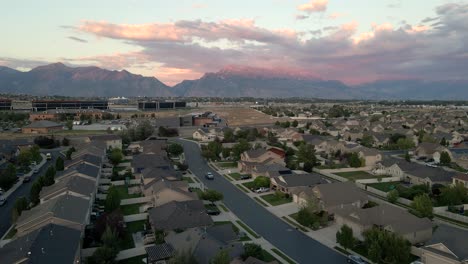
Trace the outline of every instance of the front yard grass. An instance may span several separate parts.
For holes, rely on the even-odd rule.
[[[304,232],[308,232],[309,230],[306,229],[306,228],[299,224],[289,219],[288,217],[284,216],[281,218],[283,219],[289,223],[290,224]]]
[[[249,190],[255,189],[255,186],[254,181],[248,181],[250,182],[245,182],[241,184],[244,186]]]
[[[215,204],[206,204],[204,205],[205,209],[209,210],[213,210],[220,211],[218,208]]]
[[[126,230],[131,234],[141,231],[143,231],[145,230],[146,220],[141,220],[139,221],[127,222],[126,225]],[[146,228],[148,229],[148,225]]]
[[[295,264],[295,262],[286,255],[282,253],[282,252],[275,248],[273,248],[272,251],[278,255],[283,259],[289,263],[291,264]]]
[[[283,197],[279,197],[278,195],[274,194],[265,194],[267,195],[259,196],[271,205],[274,206],[280,205],[292,202],[292,197],[287,197],[289,198]]]
[[[140,204],[136,204],[124,205],[120,206],[121,211],[123,215],[127,215],[138,214],[140,213],[139,208],[142,204],[143,203],[138,203]]]
[[[244,230],[255,238],[259,238],[261,237],[252,230],[245,224],[241,221],[240,220],[236,220],[236,221]]]
[[[146,255],[142,255],[130,258],[123,260],[117,262],[117,264],[146,264],[146,259],[147,255],[145,254]]]
[[[222,168],[237,168],[237,162],[219,162],[215,163],[217,167]]]
[[[229,212],[229,209],[225,206],[222,204],[218,204],[218,205],[223,211],[228,212]]]
[[[263,261],[268,263],[269,262],[276,261],[280,263],[276,258],[267,251],[264,249],[262,249],[262,258],[261,258]]]
[[[399,182],[379,182],[381,183],[376,183],[368,184],[368,186],[369,186],[384,192],[388,192],[394,189],[397,189],[397,186],[401,183]]]
[[[194,183],[194,179],[193,181],[192,177],[184,177],[182,178],[184,182],[185,181],[188,183]]]
[[[364,179],[373,179],[378,177],[365,171],[353,171],[351,172],[341,172],[333,173],[339,176],[343,177],[349,180],[355,182],[353,181]]]
[[[125,199],[136,198],[141,197],[141,194],[129,194],[128,192],[128,188],[124,185],[122,186],[112,186],[118,191],[120,199]]]
[[[5,239],[11,239],[17,232],[16,228],[12,228],[5,237]]]
[[[250,191],[241,184],[237,184],[236,186],[240,189],[246,193],[250,193],[248,192]]]
[[[269,207],[269,205],[261,200],[260,198],[256,197],[253,198],[259,203],[265,207]]]

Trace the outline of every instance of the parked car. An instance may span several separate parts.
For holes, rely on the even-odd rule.
[[[30,182],[31,181],[31,177],[29,176],[25,176],[27,177],[24,177],[22,182],[25,183]]]
[[[39,172],[39,169],[36,167],[33,168],[33,173],[36,174]]]
[[[51,153],[46,153],[46,158],[47,160],[51,160],[52,158]]]
[[[220,213],[220,211],[218,210],[211,209],[207,209],[206,212],[208,215],[219,215]]]
[[[357,264],[366,264],[368,263],[359,256],[355,255],[348,255],[347,261],[348,263]]]
[[[269,190],[269,188],[261,187],[255,190],[256,193],[262,193],[270,191]]]
[[[0,206],[3,206],[7,201],[7,199],[3,197],[0,197]]]
[[[214,176],[211,172],[207,172],[205,176],[206,178],[206,179],[210,180],[214,180]]]
[[[250,179],[253,178],[249,175],[241,175],[240,179],[243,180]]]

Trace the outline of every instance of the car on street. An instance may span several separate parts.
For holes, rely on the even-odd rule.
[[[208,215],[219,215],[220,213],[220,211],[219,210],[211,209],[207,209],[206,212]]]
[[[39,172],[39,169],[36,167],[33,168],[33,173],[36,174]]]
[[[347,260],[348,263],[357,264],[369,264],[359,256],[355,255],[348,255]]]
[[[210,180],[214,180],[214,176],[211,172],[207,172],[205,176],[206,179]]]
[[[265,187],[261,187],[255,190],[256,193],[262,193],[270,191],[268,190],[270,189]]]
[[[49,160],[53,159],[52,158],[51,153],[47,153],[46,155],[46,159]]]
[[[3,197],[0,197],[0,206],[3,206],[7,201],[7,199]]]
[[[26,176],[24,177],[22,182],[25,183],[30,182],[31,181],[31,177],[30,176]]]

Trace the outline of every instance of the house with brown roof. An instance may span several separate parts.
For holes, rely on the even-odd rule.
[[[46,120],[43,120],[39,121],[35,121],[30,124],[26,126],[22,127],[22,133],[35,134],[45,134],[63,130],[63,125],[58,123]]]
[[[468,189],[468,175],[466,174],[459,174],[457,175],[452,177],[452,184],[454,185],[458,184],[462,184],[466,188]]]
[[[211,226],[213,222],[210,216],[206,212],[205,206],[201,200],[180,201],[173,201],[160,206],[150,209],[148,213],[149,215],[149,220],[154,230],[161,230],[170,231],[176,229],[183,229],[199,227],[206,227]]]
[[[238,162],[238,166],[239,170],[243,173],[251,173],[254,167],[260,164],[265,165],[278,164],[284,166],[286,165],[285,160],[284,162],[285,155],[284,151],[280,149],[276,148],[271,148],[267,149],[261,149],[249,150],[242,153],[240,161]]]
[[[189,191],[189,185],[184,181],[168,181],[163,179],[152,184],[150,188],[146,189],[145,190],[144,194],[151,197],[151,201],[154,207],[160,206],[168,203],[174,201],[182,202],[185,201],[197,200],[198,198],[197,194]]]
[[[392,205],[381,204],[374,207],[363,209],[350,205],[337,208],[334,213],[335,220],[338,226],[346,225],[353,229],[354,236],[360,240],[363,240],[363,232],[375,227],[400,235],[411,243],[414,244],[426,242],[430,240],[432,235],[432,222],[427,218],[419,218],[402,209]]]
[[[414,152],[414,156],[419,159],[422,159],[433,160],[438,163],[440,162],[441,153],[446,151],[453,160],[453,158],[452,154],[449,149],[436,143],[423,142],[416,148]]]
[[[365,147],[360,147],[358,151],[359,158],[363,159],[365,162],[365,166],[374,166],[374,165],[382,160],[382,155],[378,150]]]

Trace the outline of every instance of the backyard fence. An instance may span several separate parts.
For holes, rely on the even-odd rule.
[[[323,175],[336,180],[341,182],[345,182],[349,180],[345,178],[334,174],[327,171],[322,170],[315,168],[313,168],[314,173],[315,172]]]
[[[356,180],[356,183],[367,184],[377,183],[386,182],[397,182],[401,181],[401,178],[399,177],[383,177],[385,178],[380,178],[380,181],[378,178],[370,179],[366,179]]]

